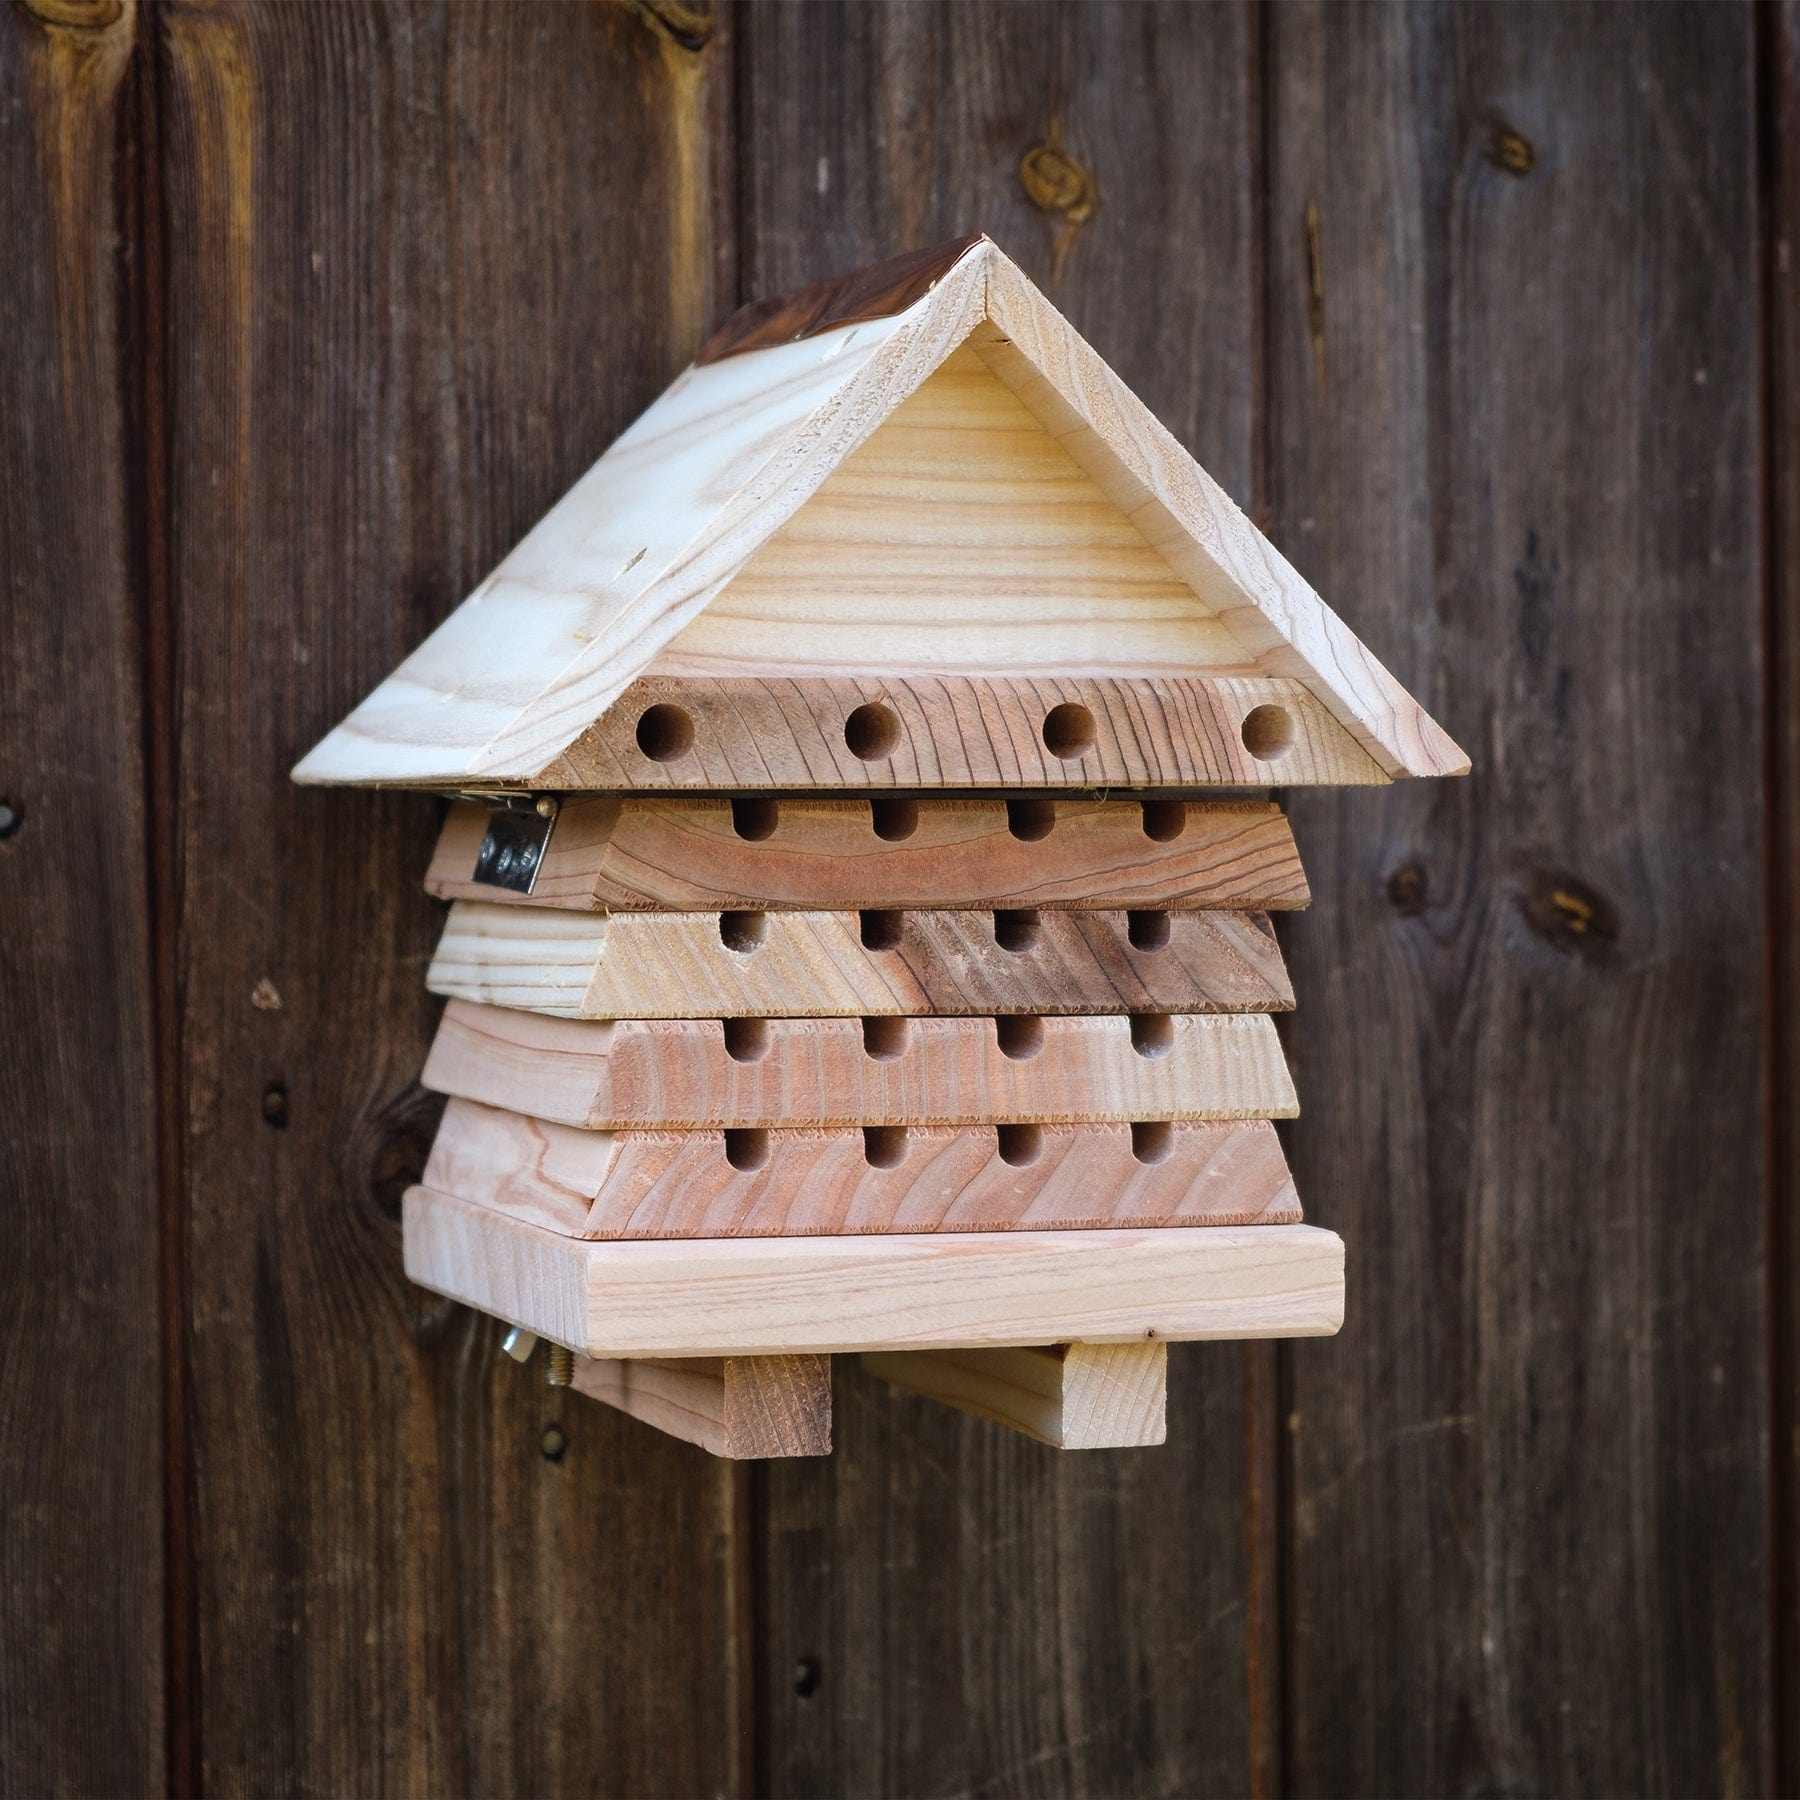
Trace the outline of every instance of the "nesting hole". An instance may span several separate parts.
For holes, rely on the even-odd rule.
[[[736,798],[730,802],[734,829],[738,838],[749,841],[763,841],[773,836],[779,825],[779,806],[777,800],[766,798]]]
[[[753,1063],[762,1059],[770,1049],[771,1035],[769,1021],[759,1018],[734,1018],[723,1021],[725,1047],[730,1058],[738,1063]]]
[[[862,945],[869,950],[896,950],[902,942],[904,914],[901,910],[865,910],[860,913],[860,933]]]
[[[1092,714],[1086,707],[1069,701],[1056,706],[1046,715],[1042,729],[1042,740],[1050,753],[1062,759],[1078,758],[1092,748],[1095,741],[1095,727]]]
[[[1295,721],[1292,714],[1283,706],[1264,704],[1254,708],[1246,715],[1241,728],[1242,740],[1247,751],[1257,760],[1266,762],[1278,760],[1293,748],[1296,735]]]
[[[1156,800],[1141,802],[1144,835],[1152,841],[1169,842],[1177,839],[1185,828],[1187,809],[1186,802],[1179,800]]]
[[[1137,1054],[1150,1059],[1162,1057],[1172,1051],[1175,1031],[1173,1017],[1163,1014],[1133,1014],[1129,1022],[1131,1043]]]
[[[1142,1164],[1156,1164],[1165,1161],[1172,1153],[1174,1141],[1173,1125],[1167,1121],[1138,1121],[1131,1124],[1132,1154]]]
[[[873,799],[870,804],[873,828],[876,836],[884,841],[897,842],[910,838],[917,830],[920,814],[919,804],[915,799]]]
[[[1127,915],[1129,941],[1134,948],[1143,951],[1153,951],[1165,948],[1169,944],[1171,926],[1169,913],[1158,910],[1130,910]]]
[[[658,703],[648,708],[639,718],[636,729],[636,741],[643,754],[652,760],[663,763],[671,762],[688,753],[695,739],[692,719],[684,708],[670,703]]]
[[[908,1141],[907,1127],[901,1126],[865,1126],[863,1131],[865,1161],[873,1168],[888,1169],[898,1166],[906,1156]]]
[[[865,762],[881,760],[889,756],[898,743],[900,734],[899,721],[891,709],[877,701],[857,706],[847,717],[844,727],[845,743],[854,756]]]
[[[721,941],[726,948],[735,952],[748,953],[760,946],[766,937],[768,925],[767,914],[761,911],[727,911],[720,914],[719,933]]]
[[[1007,801],[1008,825],[1010,833],[1017,840],[1028,842],[1040,841],[1050,834],[1055,824],[1055,807],[1052,801],[1037,799],[1024,799]]]
[[[1033,947],[1040,937],[1041,923],[1037,910],[1003,910],[994,912],[994,933],[997,944],[1008,951],[1023,952]]]
[[[865,1054],[876,1061],[891,1061],[903,1056],[908,1035],[908,1021],[903,1017],[865,1017],[862,1021],[863,1042]]]
[[[1036,1056],[1044,1046],[1045,1028],[1042,1018],[1030,1015],[1009,1015],[995,1018],[997,1045],[1004,1055],[1013,1060],[1025,1060]]]
[[[1025,1167],[1034,1162],[1040,1154],[1042,1143],[1042,1129],[1034,1124],[1008,1124],[997,1126],[998,1153],[1002,1161],[1012,1167]]]
[[[725,1152],[728,1163],[737,1170],[748,1172],[763,1167],[768,1160],[770,1152],[769,1131],[759,1128],[732,1128],[724,1131]]]

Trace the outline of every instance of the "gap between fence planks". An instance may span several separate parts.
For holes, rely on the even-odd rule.
[[[453,905],[427,979],[435,993],[573,1018],[715,1018],[757,1016],[1169,1012],[1263,1012],[1291,1008],[1292,993],[1267,915],[1235,912],[773,912],[589,914],[459,900]]]
[[[421,1079],[426,1088],[568,1125],[605,1129],[652,1123],[668,1127],[958,1124],[993,1120],[1059,1122],[1144,1119],[1283,1118],[1298,1112],[1295,1092],[1272,1019],[1258,1014],[1200,1014],[812,1019],[576,1020],[453,998],[445,1010]]]
[[[587,1131],[457,1099],[447,1106],[423,1178],[423,1185],[575,1237],[590,1239],[734,1237],[1241,1225],[1298,1222],[1302,1212],[1274,1129],[1267,1121],[750,1131]]]
[[[642,678],[528,783],[547,789],[722,789],[754,792],[814,787],[863,789],[1265,787],[1270,785],[1382,785],[1391,777],[1297,680],[1266,678],[899,677],[857,676]]]
[[[1166,1441],[1167,1345],[1156,1343],[1102,1345],[1077,1343],[1034,1348],[867,1352],[859,1359],[865,1371],[890,1384],[1016,1430],[1039,1441],[1063,1449],[1115,1448],[1158,1445]]]
[[[695,1444],[721,1459],[757,1459],[830,1455],[832,1402],[830,1358],[822,1354],[676,1359],[598,1360],[579,1355],[574,1361],[571,1384],[578,1392],[603,1402],[664,1433]]]
[[[478,802],[459,803],[448,815],[426,878],[427,890],[440,897],[592,910],[851,909],[875,908],[1162,907],[1285,909],[1304,907],[1310,899],[1290,828],[1272,803],[1045,799],[732,799],[669,795],[568,799],[557,816],[528,896],[475,880],[476,861],[493,813]]]
[[[406,1273],[418,1284],[591,1356],[628,1358],[858,1352],[862,1350],[1033,1345],[1051,1341],[1111,1342],[1330,1335],[1343,1318],[1343,1244],[1333,1233],[1305,1225],[1051,1232],[879,1234],[853,1238],[701,1239],[595,1243],[549,1231],[473,1202],[418,1186],[407,1190],[402,1209]]]

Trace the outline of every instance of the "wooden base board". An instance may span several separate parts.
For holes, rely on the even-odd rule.
[[[639,678],[567,749],[537,773],[531,785],[552,789],[751,791],[842,789],[1135,788],[1385,784],[1391,777],[1298,681],[1275,678],[980,677],[965,675]]]
[[[1256,1014],[880,1019],[584,1021],[453,999],[446,1008],[421,1079],[427,1088],[560,1123],[596,1129],[957,1124],[997,1120],[1074,1123],[1140,1119],[1284,1118],[1299,1110],[1273,1020]]]
[[[1267,1121],[748,1131],[587,1131],[457,1099],[447,1107],[422,1179],[426,1186],[583,1239],[710,1238],[1240,1225],[1298,1222],[1301,1207],[1273,1127]]]
[[[528,894],[475,879],[478,857],[496,814],[476,801],[453,806],[440,836],[425,887],[439,897],[592,910],[818,910],[878,908],[1299,908],[1310,898],[1290,829],[1277,807],[1257,802],[946,799],[731,799],[666,795],[569,799],[557,814]]]
[[[414,1186],[402,1202],[405,1268],[412,1281],[592,1357],[615,1358],[841,1353],[888,1349],[1026,1346],[1052,1341],[1105,1343],[1330,1335],[1343,1318],[1343,1244],[1335,1234],[1305,1225],[1166,1229],[594,1243],[545,1230],[475,1203]]]
[[[770,912],[593,914],[462,901],[454,903],[427,978],[435,993],[566,1017],[616,1019],[1027,1013],[1262,1012],[1291,1008],[1292,993],[1268,917],[1257,912]]]
[[[1166,1439],[1167,1345],[1158,1342],[1130,1344],[1069,1344],[1031,1348],[864,1353],[861,1367],[885,1382],[1011,1428],[1044,1443],[1064,1449],[1118,1448],[1161,1444]]]
[[[616,1361],[575,1358],[571,1385],[579,1392],[606,1403],[663,1432],[699,1446],[722,1459],[758,1459],[829,1455],[831,1448],[831,1359],[822,1355],[767,1356]]]

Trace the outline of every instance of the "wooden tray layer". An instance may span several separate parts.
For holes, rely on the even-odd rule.
[[[847,909],[875,908],[1180,907],[1288,909],[1306,906],[1310,897],[1289,826],[1277,807],[1259,802],[944,799],[761,799],[611,796],[564,803],[528,896],[474,880],[476,858],[493,814],[474,801],[452,807],[425,882],[440,897],[596,910]]]
[[[461,1100],[450,1101],[423,1176],[424,1185],[582,1239],[726,1237],[1228,1225],[1298,1222],[1301,1207],[1272,1125],[1263,1121],[1125,1125],[595,1133]]]
[[[569,1125],[597,1128],[958,1124],[1002,1119],[1044,1122],[1289,1117],[1299,1109],[1273,1021],[1259,1014],[969,1018],[584,1021],[454,999],[446,1008],[421,1079],[427,1088]]]
[[[1142,1230],[876,1235],[852,1238],[704,1239],[595,1243],[555,1233],[474,1203],[414,1186],[403,1199],[405,1270],[420,1285],[595,1357],[710,1356],[1043,1344],[1047,1341],[1124,1342],[1331,1335],[1343,1317],[1343,1244],[1335,1234],[1305,1225]]]
[[[707,790],[1163,787],[1385,784],[1391,777],[1298,681],[1255,677],[1021,678],[913,675],[905,678],[807,677],[646,678],[634,681],[600,719],[537,776],[533,785],[553,789],[694,789]]]
[[[1164,913],[815,912],[591,914],[460,901],[454,904],[427,979],[432,992],[571,1018],[693,1018],[955,1014],[1265,1011],[1291,1008],[1293,996],[1267,916],[1259,913],[1173,911]]]

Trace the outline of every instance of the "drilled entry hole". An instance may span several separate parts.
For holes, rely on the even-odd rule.
[[[904,1055],[908,1033],[908,1021],[903,1017],[865,1017],[862,1021],[863,1042],[865,1054],[876,1061],[893,1061]]]
[[[864,1154],[869,1166],[882,1169],[895,1168],[905,1159],[909,1135],[905,1126],[868,1126],[863,1128]]]
[[[1023,952],[1033,947],[1039,938],[1041,925],[1037,910],[1004,910],[994,912],[994,933],[997,944],[1008,951]]]
[[[1174,1140],[1173,1125],[1167,1121],[1138,1121],[1131,1124],[1132,1153],[1135,1159],[1143,1164],[1155,1164],[1165,1161],[1172,1152]]]
[[[915,833],[919,824],[920,810],[918,801],[906,799],[875,799],[870,802],[873,828],[878,838],[891,842],[905,841]]]
[[[995,1018],[997,1045],[1004,1055],[1013,1060],[1026,1060],[1038,1054],[1044,1044],[1045,1028],[1042,1018],[1029,1015],[1010,1015]]]
[[[1250,754],[1259,761],[1274,761],[1285,755],[1294,746],[1296,731],[1293,715],[1285,708],[1271,703],[1255,707],[1245,718],[1241,730],[1242,741]]]
[[[772,798],[738,798],[731,801],[731,808],[734,829],[738,838],[749,841],[763,841],[773,836],[779,825],[779,804]]]
[[[734,1018],[723,1021],[725,1047],[730,1058],[738,1063],[753,1063],[763,1059],[770,1047],[771,1036],[769,1022],[760,1018]]]
[[[1143,829],[1146,837],[1156,842],[1169,842],[1179,837],[1185,828],[1187,809],[1186,802],[1179,800],[1142,801]]]
[[[746,1172],[761,1168],[768,1160],[770,1152],[769,1131],[759,1128],[731,1128],[723,1132],[727,1162],[734,1168]]]
[[[1065,760],[1079,757],[1092,748],[1095,741],[1095,726],[1091,712],[1084,706],[1071,702],[1058,705],[1047,714],[1042,727],[1043,742],[1050,753]]]
[[[1012,800],[1007,802],[1009,833],[1017,840],[1028,842],[1040,841],[1050,834],[1055,824],[1055,804],[1046,800]]]
[[[655,761],[666,763],[678,759],[691,749],[694,738],[693,722],[686,710],[674,704],[660,703],[648,708],[639,718],[636,729],[636,742],[644,755]]]
[[[1168,912],[1147,910],[1130,910],[1127,915],[1129,941],[1134,948],[1145,951],[1153,951],[1165,948],[1170,940],[1170,918]]]
[[[860,935],[863,946],[870,950],[896,950],[902,942],[904,913],[898,910],[863,910],[860,915]]]
[[[747,953],[756,949],[765,939],[768,924],[767,913],[760,911],[726,911],[719,916],[719,937],[726,948],[738,953]]]
[[[1151,1059],[1166,1055],[1172,1050],[1174,1041],[1174,1025],[1172,1016],[1160,1014],[1136,1014],[1131,1016],[1129,1023],[1132,1046],[1138,1055]]]
[[[1036,1124],[1008,1124],[997,1126],[998,1152],[1002,1161],[1012,1167],[1025,1167],[1034,1162],[1040,1153],[1042,1144],[1042,1130]]]
[[[900,737],[899,720],[889,707],[877,702],[870,702],[857,707],[847,717],[844,728],[845,743],[853,755],[866,762],[884,759],[895,749]]]

